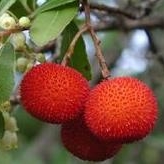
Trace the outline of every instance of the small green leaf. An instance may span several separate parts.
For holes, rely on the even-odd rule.
[[[84,41],[82,37],[80,37],[76,44],[74,51],[74,52],[70,61],[70,66],[76,69],[80,72],[89,80],[91,80],[91,69],[87,56],[86,49]],[[61,49],[60,59],[62,59],[68,48],[73,38],[76,34],[78,32],[78,28],[75,23],[71,22],[66,28],[63,33],[63,37]]]
[[[67,5],[72,2],[75,2],[77,0],[52,0],[50,1],[49,1],[45,3],[36,10],[32,15],[35,15],[41,12],[45,12],[45,11],[53,9],[63,5],[66,5],[67,3]]]
[[[30,35],[33,42],[39,46],[42,46],[46,44],[50,41],[57,38],[64,29],[72,20],[76,14],[77,12],[77,4],[75,3],[73,3],[66,6],[63,6],[54,10],[49,11],[39,14],[33,22],[31,27],[30,30]]]
[[[17,0],[2,0],[0,3],[0,15],[1,15],[13,5],[16,1]]]
[[[6,101],[10,99],[9,98],[14,86],[14,70],[15,56],[13,46],[9,43],[8,42],[1,48],[0,53],[0,104],[1,104]]]

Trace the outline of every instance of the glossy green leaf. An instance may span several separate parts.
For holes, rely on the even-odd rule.
[[[13,46],[9,43],[8,42],[1,48],[0,53],[0,104],[8,100],[9,100],[9,98],[14,86],[14,68],[15,56]]]
[[[34,20],[30,29],[30,35],[33,42],[39,46],[42,46],[46,44],[50,41],[56,39],[64,29],[72,20],[76,14],[77,12],[77,5],[76,3],[72,3],[72,4],[65,6],[62,7],[55,10],[44,12],[38,15],[35,20]]]
[[[36,10],[33,14],[34,15],[39,13],[42,12],[56,8],[63,5],[69,5],[67,4],[77,1],[75,0],[53,0],[49,1],[45,3]]]
[[[87,56],[86,49],[84,41],[82,37],[80,37],[76,44],[73,55],[70,61],[70,66],[76,69],[80,72],[89,80],[91,80],[91,69]],[[63,38],[62,43],[60,59],[61,57],[62,59],[69,46],[73,38],[78,31],[78,28],[75,23],[71,22],[64,31],[63,34]]]
[[[2,14],[12,6],[16,1],[17,0],[2,0],[0,3],[0,16]]]

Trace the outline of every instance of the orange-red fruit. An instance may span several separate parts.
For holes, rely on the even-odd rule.
[[[63,144],[69,152],[70,152],[77,157],[83,160],[94,161],[102,161],[112,157],[120,150],[122,146],[121,144],[113,143],[112,143],[101,141],[94,136],[93,135],[88,129],[84,123],[81,118],[76,120],[66,123],[62,125],[61,136]]]
[[[89,92],[89,86],[87,80],[78,72],[72,68],[50,63],[44,63],[46,64],[41,64],[34,67],[28,72],[25,75],[21,83],[21,88],[20,92],[22,105],[24,106],[27,112],[39,119],[46,122],[53,123],[62,123],[69,120],[73,119],[78,116],[81,111],[78,109],[82,109],[86,98]]]
[[[155,124],[157,117],[157,102],[155,97],[151,89],[147,85],[135,78],[129,77],[119,77],[107,80],[106,80],[97,85],[91,92],[88,99],[86,103],[85,116],[85,120],[87,125],[94,134],[98,137],[104,140],[111,140],[116,142],[127,143],[135,141],[144,138],[153,128]]]

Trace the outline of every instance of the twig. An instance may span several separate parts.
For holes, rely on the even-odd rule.
[[[108,23],[101,23],[101,22],[95,25],[94,24],[94,29],[95,31],[99,31],[116,30],[124,30],[128,31],[136,29],[147,29],[151,30],[156,29],[162,29],[163,31],[164,27],[164,17],[160,17],[160,16],[157,17],[153,16],[155,17],[150,17],[138,20],[121,19],[123,20],[119,21],[118,19]]]
[[[140,4],[134,5],[133,6],[133,2],[129,1],[131,3],[128,3],[128,6],[124,9],[126,10],[133,15],[136,15],[136,18],[140,19],[145,17],[149,15],[150,15],[153,10],[153,9],[156,5],[159,0],[145,0],[141,2],[138,3]]]
[[[135,13],[130,13],[126,11],[119,8],[107,6],[102,4],[92,3],[90,5],[91,10],[92,9],[97,9],[95,10],[105,11],[111,14],[115,14],[124,16],[131,19],[137,19],[140,17],[134,14]]]
[[[109,6],[102,4],[94,3],[90,3],[90,9],[102,11],[107,12],[114,15],[120,15],[126,17],[130,19],[138,19],[143,18],[143,17],[148,15],[152,10],[156,4],[159,0],[148,0],[150,1],[146,1],[142,2],[139,6],[133,6],[134,9],[133,10],[123,9],[118,8]]]
[[[64,57],[61,64],[65,66],[66,65],[68,64],[72,55],[74,51],[75,46],[79,38],[88,28],[87,26],[83,26],[76,34],[73,39]]]
[[[0,38],[5,37],[3,36],[8,36],[13,33],[15,33],[26,30],[28,29],[17,27],[16,28],[8,30],[0,31]]]
[[[110,76],[110,72],[109,71],[104,57],[100,46],[100,41],[97,37],[93,27],[92,28],[90,17],[90,9],[89,5],[88,0],[83,0],[83,4],[85,13],[86,20],[86,24],[88,28],[88,30],[91,36],[94,43],[94,44],[96,51],[96,55],[98,59],[99,63],[99,64],[101,68],[102,75],[104,79],[108,78]]]

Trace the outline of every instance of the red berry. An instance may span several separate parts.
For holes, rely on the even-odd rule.
[[[89,86],[87,80],[78,72],[72,68],[50,63],[44,63],[46,64],[41,64],[34,67],[28,72],[25,75],[21,83],[21,88],[20,92],[22,105],[25,107],[26,111],[30,113],[37,118],[43,121],[51,123],[62,123],[69,120],[73,119],[78,116],[82,109],[84,105],[83,105],[89,92]]]
[[[152,130],[155,124],[157,117],[157,102],[155,97],[151,89],[147,85],[135,78],[129,77],[119,77],[117,78],[110,79],[102,82],[98,85],[92,90],[86,103],[85,116],[86,124],[95,135],[100,138],[104,140],[109,140],[117,142],[126,143],[132,142],[144,138]]]
[[[94,161],[102,161],[112,157],[120,150],[122,146],[121,144],[113,143],[112,143],[101,141],[94,136],[93,135],[88,129],[84,123],[81,118],[76,120],[68,122],[62,125],[61,135],[62,141],[67,150],[73,154],[74,155],[83,160]]]

